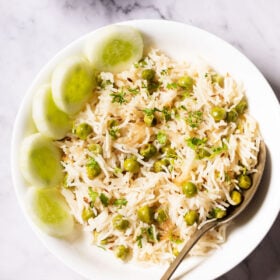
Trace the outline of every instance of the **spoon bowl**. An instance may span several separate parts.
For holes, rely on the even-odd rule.
[[[243,194],[243,201],[240,206],[235,207],[230,211],[228,215],[221,219],[210,220],[208,223],[206,223],[196,231],[192,237],[188,241],[174,261],[171,264],[162,277],[161,280],[166,280],[170,279],[173,274],[185,257],[202,236],[211,229],[217,226],[224,224],[229,223],[245,210],[244,209],[248,206],[256,192],[260,184],[264,169],[266,160],[266,147],[264,141],[260,141],[260,147],[258,157],[258,163],[256,167],[256,172],[252,176],[252,186],[247,190]]]

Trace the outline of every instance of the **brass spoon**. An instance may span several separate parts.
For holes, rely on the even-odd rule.
[[[234,208],[228,215],[221,219],[212,221],[203,225],[202,227],[198,229],[185,245],[179,254],[176,258],[171,264],[162,277],[161,280],[166,280],[170,279],[173,274],[184,258],[192,248],[205,233],[211,229],[219,225],[231,222],[235,218],[245,209],[250,202],[256,192],[258,187],[261,180],[265,165],[266,157],[266,149],[265,144],[261,140],[259,153],[258,158],[258,163],[256,167],[257,171],[253,174],[252,179],[252,185],[249,189],[244,192],[243,203],[239,206]]]

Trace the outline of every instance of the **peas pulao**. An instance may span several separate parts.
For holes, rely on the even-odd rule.
[[[168,57],[159,50],[151,49],[143,59],[133,65],[127,70],[119,73],[101,72],[98,77],[94,96],[74,119],[74,129],[67,137],[57,142],[64,154],[62,162],[65,173],[64,186],[61,191],[69,205],[75,218],[83,227],[85,231],[92,233],[93,244],[113,252],[115,256],[125,261],[133,260],[151,263],[167,263],[173,260],[186,242],[198,228],[211,219],[219,219],[225,217],[232,207],[242,203],[242,193],[251,186],[251,176],[255,169],[261,138],[257,122],[249,115],[247,102],[244,90],[228,73],[221,75],[208,66],[177,62]],[[191,251],[190,255],[204,255],[225,241],[226,227],[221,226],[208,232]]]

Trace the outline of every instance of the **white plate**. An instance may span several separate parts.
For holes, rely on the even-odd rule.
[[[172,57],[179,60],[184,60],[198,56],[204,59],[217,70],[223,73],[228,72],[236,79],[244,83],[249,103],[251,114],[256,118],[268,149],[268,158],[263,180],[256,197],[244,214],[236,220],[234,225],[229,228],[227,242],[207,258],[197,259],[192,258],[186,261],[179,268],[176,275],[188,280],[197,279],[213,279],[225,273],[244,259],[261,241],[272,225],[278,214],[280,205],[279,175],[277,180],[276,168],[280,167],[280,152],[278,138],[275,134],[280,131],[280,115],[278,102],[270,86],[255,66],[241,53],[227,43],[217,37],[197,28],[180,23],[157,20],[138,20],[120,23],[133,26],[140,30],[144,36],[145,46],[156,46]],[[18,161],[19,147],[24,136],[31,133],[34,129],[31,119],[31,101],[35,90],[42,84],[50,81],[51,74],[55,66],[63,59],[71,55],[82,54],[84,44],[88,36],[92,36],[94,31],[72,43],[60,52],[41,70],[28,90],[19,110],[14,127],[12,143],[12,173],[17,196],[27,219],[38,236],[50,251],[75,271],[90,279],[159,279],[164,271],[163,267],[156,266],[152,267],[140,267],[133,264],[123,264],[108,253],[88,244],[82,235],[70,241],[52,238],[40,232],[30,219],[24,205],[24,197],[27,190],[27,186],[20,173]]]

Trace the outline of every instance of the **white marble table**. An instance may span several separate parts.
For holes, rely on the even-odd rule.
[[[0,122],[2,133],[0,139],[0,183],[0,280],[51,279],[83,280],[83,278],[65,266],[52,256],[38,240],[25,220],[16,200],[11,180],[9,161],[11,132],[16,113],[25,91],[41,67],[58,51],[77,37],[105,24],[131,19],[148,18],[159,18],[180,21],[200,27],[219,36],[235,46],[251,59],[263,73],[270,82],[280,100],[280,0],[203,0],[194,1],[188,0],[141,0],[136,1],[120,0],[13,0],[6,1],[0,0],[0,71],[1,75],[0,84]],[[280,279],[280,218],[279,216],[269,233],[253,253],[240,264],[218,280],[224,280],[239,279],[268,280]]]

